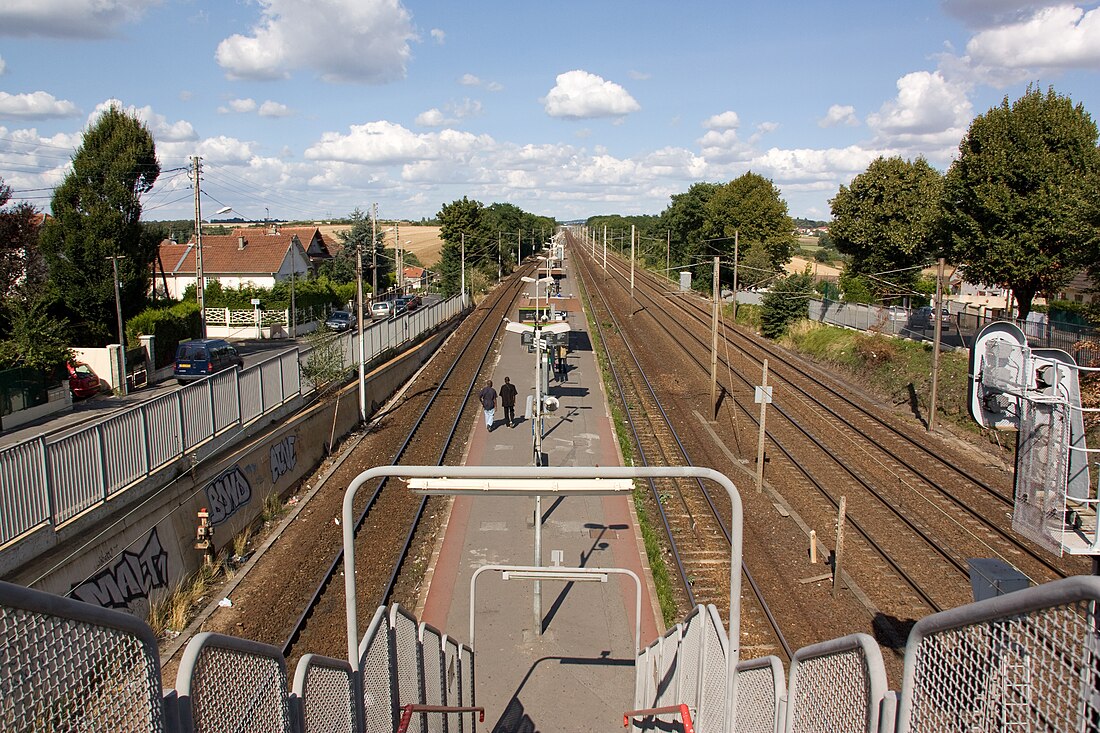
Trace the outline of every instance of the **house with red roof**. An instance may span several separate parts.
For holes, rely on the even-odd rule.
[[[235,288],[247,284],[268,288],[285,279],[308,276],[312,270],[311,261],[303,242],[294,230],[276,232],[257,229],[239,229],[229,235],[202,235],[203,274],[207,283],[216,280],[225,288]],[[180,299],[187,287],[194,284],[197,278],[196,265],[197,247],[193,239],[186,244],[166,240],[160,244],[153,287],[173,298]]]

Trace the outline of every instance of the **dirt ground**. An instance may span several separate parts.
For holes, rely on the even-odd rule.
[[[430,268],[439,262],[443,243],[439,236],[439,227],[401,223],[398,230],[403,243],[408,242],[405,246],[407,250],[413,253],[425,267]],[[322,225],[318,227],[323,235],[327,237],[335,237],[339,232],[348,230],[349,226],[345,223],[335,225]],[[393,247],[393,221],[380,221],[377,224],[380,230],[390,229],[384,233],[387,247]]]

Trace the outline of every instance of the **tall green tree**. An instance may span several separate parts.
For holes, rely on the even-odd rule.
[[[897,156],[877,158],[847,186],[841,186],[837,195],[830,201],[833,217],[830,234],[838,251],[851,257],[847,270],[850,276],[863,276],[876,299],[898,298],[912,293],[920,276],[920,265],[928,261],[936,247],[935,234],[943,185],[943,177],[922,158],[910,162]]]
[[[376,278],[379,290],[383,290],[394,278],[395,266],[395,254],[392,249],[387,251],[384,246],[385,238],[383,232],[372,226],[371,218],[358,207],[349,216],[349,229],[338,231],[337,236],[341,243],[341,248],[332,259],[323,263],[317,274],[326,276],[338,285],[356,282],[357,252],[362,250],[363,276],[365,292],[369,292]],[[373,260],[371,248],[372,228],[376,229],[374,246],[375,250]],[[377,266],[377,272],[372,272],[373,266]]]
[[[660,219],[660,227],[670,232],[670,259],[674,266],[691,265],[693,259],[703,248],[704,231],[707,219],[707,204],[719,188],[719,184],[700,182],[691,185],[687,192],[673,195],[668,206],[662,213]]]
[[[1096,262],[1100,235],[1100,153],[1097,149],[1098,128],[1084,108],[1049,88],[1046,93],[1030,86],[1024,96],[1010,104],[1008,99],[974,120],[960,145],[959,155],[945,176],[940,234],[948,256],[959,265],[969,281],[1011,288],[1021,319],[1028,315],[1035,295],[1057,291],[1081,269]]]
[[[735,232],[739,238],[739,257],[745,257],[751,249],[758,248],[765,252],[772,267],[779,271],[791,259],[795,246],[794,225],[778,189],[770,180],[758,174],[748,172],[717,189],[706,203],[706,216],[703,230],[704,240],[710,240],[704,254],[717,254],[732,262]],[[724,267],[722,278],[724,282],[732,278]]]
[[[763,296],[761,318],[761,334],[768,338],[777,339],[784,335],[790,324],[808,317],[808,298],[814,294],[813,277],[808,268],[804,271],[776,279],[767,293]]]
[[[40,242],[63,313],[74,325],[77,345],[98,346],[117,340],[111,255],[121,255],[118,265],[124,318],[137,313],[146,305],[151,265],[157,253],[158,240],[152,233],[145,233],[140,223],[142,208],[140,197],[151,189],[160,174],[153,137],[142,121],[112,106],[84,134],[82,144],[72,159],[72,171],[55,190],[52,200],[52,218],[46,221]]]
[[[22,283],[35,290],[45,281],[45,274],[38,248],[37,210],[29,203],[25,202],[9,205],[11,198],[11,190],[0,177],[0,297],[5,298],[13,297],[18,283]]]
[[[485,252],[483,239],[487,241],[482,228],[483,205],[464,196],[461,200],[456,200],[449,204],[444,204],[437,216],[440,222],[440,236],[444,243],[441,252],[441,260],[439,266],[442,291],[446,295],[458,294],[460,287],[462,260],[462,240],[464,234],[468,241],[466,267],[473,267],[485,259]]]

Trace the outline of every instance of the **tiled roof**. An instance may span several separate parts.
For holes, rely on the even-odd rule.
[[[294,241],[294,234],[284,230],[278,235],[265,235],[262,231],[252,230],[250,235],[242,235],[245,247],[241,250],[238,235],[204,235],[202,240],[203,246],[203,273],[209,276],[224,275],[270,275],[279,271],[290,247]],[[194,244],[162,243],[160,247],[161,260],[166,271],[172,273],[194,273],[196,268]]]

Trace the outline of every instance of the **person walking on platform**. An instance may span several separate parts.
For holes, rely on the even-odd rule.
[[[505,422],[511,428],[515,428],[515,402],[517,395],[517,389],[510,381],[510,377],[504,377],[504,383],[500,390],[499,395],[504,412]]]
[[[496,407],[497,393],[493,386],[493,382],[489,380],[479,394],[479,400],[484,411],[486,426],[490,433],[494,429],[495,407]]]

